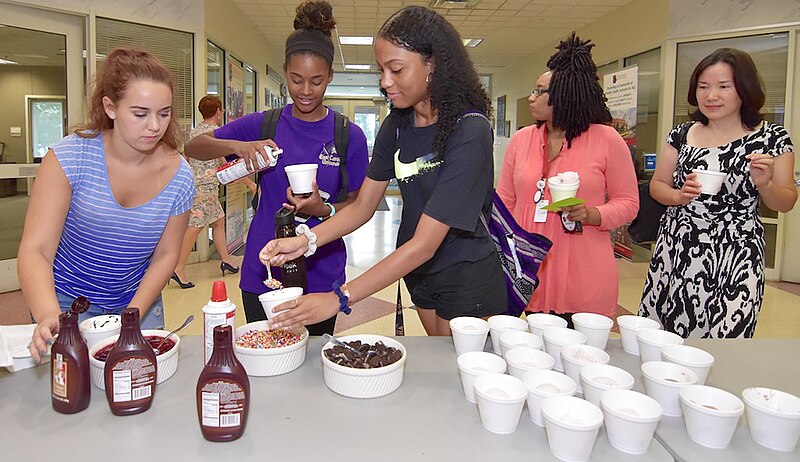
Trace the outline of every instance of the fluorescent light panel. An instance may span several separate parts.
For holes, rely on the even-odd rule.
[[[373,37],[369,36],[370,37],[358,36],[339,36],[339,42],[343,45],[373,45]]]
[[[18,62],[10,60],[0,58],[0,64],[18,64]]]
[[[469,47],[476,47],[485,39],[481,38],[464,38],[466,39],[462,39],[464,46]]]
[[[345,64],[344,67],[349,70],[368,70],[372,67],[368,64]]]

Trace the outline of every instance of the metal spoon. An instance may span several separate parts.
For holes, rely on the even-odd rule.
[[[155,348],[154,348],[156,355],[160,354],[160,348],[169,337],[188,326],[194,319],[194,315],[189,315],[183,323],[182,325],[167,334]]]
[[[329,334],[323,332],[323,338],[329,342],[342,347],[350,351],[359,356],[363,356],[363,353],[348,344]]]

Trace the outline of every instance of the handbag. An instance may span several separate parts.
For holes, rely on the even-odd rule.
[[[482,212],[480,218],[492,239],[501,264],[507,291],[507,314],[517,317],[521,315],[531,298],[534,291],[539,286],[538,270],[547,253],[552,246],[552,241],[542,235],[526,231],[516,222],[496,192],[493,192],[491,216],[488,223]]]

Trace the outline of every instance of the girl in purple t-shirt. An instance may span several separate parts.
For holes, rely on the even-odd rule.
[[[260,182],[261,198],[248,234],[240,282],[247,322],[266,319],[265,314],[257,296],[269,290],[263,282],[266,278],[266,267],[258,260],[258,252],[275,234],[274,214],[288,201],[299,212],[311,216],[305,224],[312,228],[349,204],[354,200],[365,177],[368,159],[366,139],[361,129],[353,123],[349,125],[349,147],[346,153],[336,153],[334,138],[334,113],[322,104],[326,89],[333,77],[332,65],[334,53],[331,31],[335,24],[330,3],[323,1],[300,4],[294,24],[296,30],[287,38],[284,68],[288,89],[294,103],[283,107],[273,140],[259,140],[266,112],[248,114],[212,132],[196,137],[186,144],[185,151],[192,158],[209,159],[232,153],[250,160],[267,145],[284,150],[276,166],[264,171]],[[345,281],[346,250],[343,241],[339,239],[331,242],[306,261],[308,286],[306,292],[329,292],[334,281]],[[315,187],[310,197],[292,196],[284,169],[288,165],[318,163]],[[343,202],[335,202],[342,183],[339,163],[342,155],[346,155],[346,169],[348,173],[348,194]],[[334,333],[335,315],[307,327],[311,334]],[[279,269],[273,267],[272,272],[280,279]]]

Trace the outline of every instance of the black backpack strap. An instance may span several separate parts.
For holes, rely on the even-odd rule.
[[[265,140],[268,139],[274,139],[278,122],[282,113],[283,107],[280,108],[272,109],[265,112],[265,116],[261,128],[259,139]],[[251,204],[254,211],[257,210],[259,200],[260,184],[262,176],[262,172],[258,172],[256,175],[256,191],[252,200]]]
[[[349,126],[350,122],[347,117],[334,110],[334,142],[339,158],[339,165],[341,180],[340,189],[336,197],[336,202],[344,202],[347,198],[349,191],[349,182],[348,173],[346,167],[347,152],[349,148],[349,137],[350,139]]]

